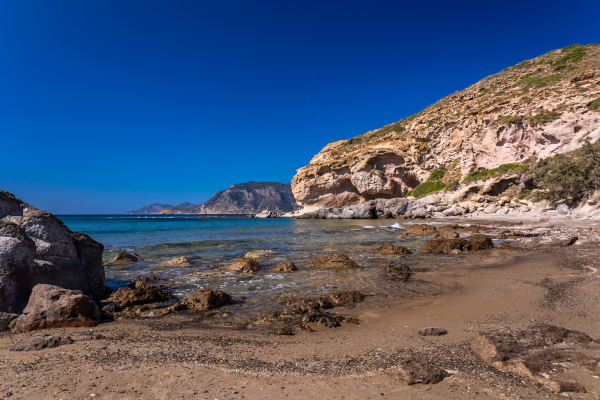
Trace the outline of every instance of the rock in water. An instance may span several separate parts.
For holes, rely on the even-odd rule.
[[[438,239],[429,241],[421,246],[420,251],[424,253],[442,254],[446,254],[455,252],[475,250],[483,250],[493,248],[493,243],[491,237],[481,234],[474,234],[468,239],[459,238],[453,239]]]
[[[47,348],[54,348],[63,345],[71,344],[74,342],[69,336],[59,335],[42,335],[38,336],[35,336],[25,339],[13,341],[10,346],[10,351],[36,351],[41,350]]]
[[[449,373],[439,367],[415,360],[416,359],[409,359],[401,362],[397,367],[386,370],[385,373],[401,381],[408,386],[420,383],[421,384],[434,384],[442,381],[446,377],[450,375]]]
[[[98,296],[104,292],[104,268],[102,262],[103,246],[85,234],[71,231],[53,214],[43,211],[23,202],[10,193],[0,190],[0,312],[18,312],[25,306],[34,286],[38,284],[50,284],[70,289],[81,290],[89,295]]]
[[[404,255],[411,254],[411,250],[410,249],[406,247],[398,246],[391,244],[384,244],[378,248],[377,249],[378,252],[384,254],[395,254]]]
[[[231,270],[237,272],[250,273],[258,271],[260,268],[260,263],[254,260],[246,258],[237,258],[235,263],[226,267],[226,269]]]
[[[176,266],[191,266],[191,264],[186,256],[180,256],[182,257],[177,257],[170,260],[164,262],[165,265]]]
[[[107,266],[128,264],[141,261],[145,261],[143,257],[135,253],[129,252],[119,252],[110,262],[106,263]]]
[[[100,321],[100,310],[93,300],[78,290],[70,290],[51,285],[41,284],[34,287],[28,303],[22,314],[10,323],[12,329],[19,331],[30,331],[40,329],[66,327],[93,327]]]
[[[439,336],[448,334],[447,330],[439,327],[427,327],[418,332],[420,336]]]
[[[356,303],[357,302],[361,302],[364,298],[363,294],[358,291],[347,291],[343,292],[338,292],[327,295],[327,299],[331,304],[336,306]]]
[[[408,280],[412,275],[412,271],[408,265],[397,263],[399,264],[393,264],[386,266],[386,273],[392,276],[397,277],[404,281]]]
[[[173,296],[167,291],[162,289],[157,286],[147,285],[140,285],[135,289],[124,287],[120,288],[108,298],[105,302],[110,302],[109,306],[105,307],[106,310],[117,312],[130,307],[147,304],[161,302],[169,299]]]
[[[224,292],[218,290],[204,289],[200,289],[191,296],[185,299],[185,303],[189,309],[202,311],[206,311],[210,309],[219,307],[231,300],[231,296]]]
[[[341,254],[334,255],[330,254],[322,258],[313,260],[313,265],[317,266],[334,269],[341,269],[356,268],[358,267],[357,263],[348,257],[347,255]]]
[[[295,271],[298,269],[293,262],[284,262],[279,264],[272,270],[275,272],[290,272]]]

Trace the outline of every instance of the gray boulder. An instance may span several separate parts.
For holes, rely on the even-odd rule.
[[[71,289],[81,290],[87,294],[97,296],[104,292],[104,268],[102,262],[103,246],[83,233],[70,231],[61,221],[52,214],[34,207],[23,202],[10,193],[0,190],[0,312],[19,312],[24,308],[34,286],[38,284],[49,284]]]
[[[555,210],[556,215],[567,215],[571,212],[570,211],[569,207],[565,204],[559,204],[561,205],[557,206],[556,211]]]

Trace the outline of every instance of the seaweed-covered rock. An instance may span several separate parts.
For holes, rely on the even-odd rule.
[[[230,265],[225,269],[237,272],[250,273],[258,271],[260,268],[260,263],[252,259],[244,258],[237,258],[235,263]]]
[[[395,264],[391,264],[386,267],[386,273],[391,276],[398,278],[404,281],[408,280],[412,275],[412,271],[409,266],[401,263],[397,263]]]
[[[383,244],[383,245],[377,248],[377,251],[382,254],[392,254],[405,255],[410,254],[412,253],[410,249],[406,247],[393,245],[394,244]]]
[[[334,269],[341,269],[356,268],[358,267],[357,263],[344,254],[337,254],[335,255],[331,254],[321,258],[313,260],[313,264],[316,266]]]
[[[282,262],[277,265],[273,270],[275,272],[290,272],[295,271],[298,269],[293,262]]]

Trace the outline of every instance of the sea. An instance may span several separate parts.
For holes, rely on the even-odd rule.
[[[217,289],[230,293],[244,313],[256,313],[270,308],[282,297],[299,296],[318,296],[342,290],[357,290],[373,298],[396,298],[417,296],[438,291],[417,277],[405,282],[386,275],[385,266],[391,263],[404,263],[414,268],[440,268],[450,256],[433,258],[417,254],[404,257],[379,254],[376,250],[381,244],[388,243],[417,248],[427,239],[398,237],[405,225],[413,222],[388,219],[364,220],[299,220],[288,218],[265,219],[247,218],[208,218],[190,215],[131,216],[127,215],[61,215],[60,219],[72,230],[85,233],[104,245],[103,260],[108,263],[119,251],[136,252],[146,260],[124,265],[105,267],[107,287],[114,290],[125,285],[138,275],[157,275],[176,298],[184,298],[201,288]],[[262,269],[255,274],[246,274],[224,271],[222,267],[231,264],[248,251],[267,250],[259,260]],[[337,253],[346,254],[358,263],[359,268],[344,270],[330,270],[312,265],[311,260]],[[284,261],[293,261],[299,270],[289,273],[275,273],[272,268]],[[185,267],[165,265],[165,261],[185,255],[193,265]]]

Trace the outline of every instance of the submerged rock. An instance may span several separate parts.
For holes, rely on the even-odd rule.
[[[68,327],[93,327],[100,321],[100,310],[93,300],[80,291],[64,289],[57,286],[41,284],[34,287],[28,303],[22,314],[10,324],[11,328],[17,331],[30,331],[40,329]]]
[[[404,281],[408,280],[412,275],[412,269],[407,265],[398,263],[396,264],[391,264],[386,267],[386,273],[392,276],[399,278]]]
[[[143,257],[135,253],[129,252],[119,252],[110,262],[106,263],[107,266],[120,265],[132,263],[141,261],[145,261]]]
[[[344,254],[340,254],[334,255],[331,254],[321,258],[313,260],[313,264],[316,266],[334,269],[341,269],[356,268],[358,267],[357,263]]]
[[[556,392],[572,391],[585,392],[585,388],[578,383],[564,382],[550,379],[549,375],[557,371],[562,371],[566,368],[565,363],[573,363],[590,370],[595,374],[600,373],[598,365],[600,359],[578,351],[577,348],[583,348],[593,341],[591,337],[581,332],[555,326],[543,324],[538,324],[523,328],[503,328],[489,332],[476,334],[470,341],[470,346],[474,353],[487,363],[496,368],[506,370],[531,379],[548,387]]]
[[[272,270],[275,272],[290,272],[295,271],[298,269],[293,262],[284,262],[279,264]]]
[[[412,359],[408,359],[401,362],[397,367],[391,368],[385,371],[386,374],[396,379],[401,381],[408,386],[416,384],[434,384],[442,381],[446,377],[450,376],[450,374],[444,370],[434,365]]]
[[[398,246],[391,244],[384,244],[376,249],[378,252],[384,254],[396,254],[405,255],[410,254],[412,253],[410,249],[406,247]]]
[[[254,260],[246,258],[237,258],[235,263],[226,267],[226,269],[237,272],[250,273],[258,271],[260,268],[260,263]]]
[[[223,305],[231,300],[231,296],[224,292],[218,290],[204,289],[200,289],[191,296],[185,299],[184,302],[190,310],[206,311],[210,309],[219,307]]]
[[[71,337],[62,335],[41,335],[39,336],[35,336],[24,339],[16,340],[11,343],[9,347],[10,351],[36,351],[41,350],[47,348],[54,348],[60,346],[74,343]]]
[[[163,264],[171,266],[191,266],[191,264],[186,256],[180,256],[182,257],[177,257],[170,260],[164,262]]]

